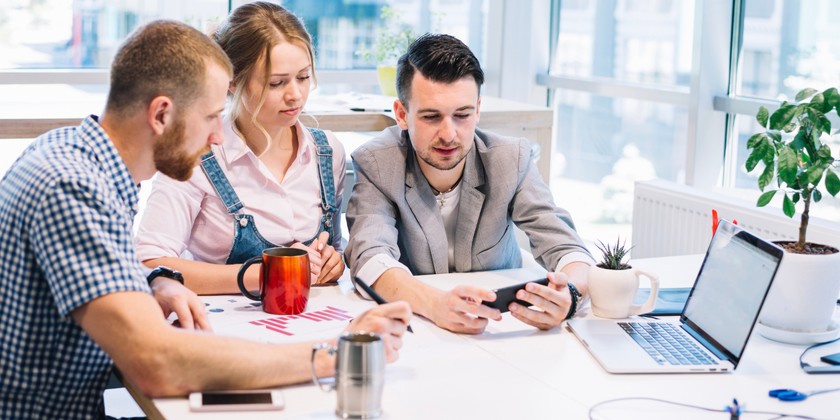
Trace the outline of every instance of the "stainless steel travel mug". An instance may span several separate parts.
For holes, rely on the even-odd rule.
[[[335,388],[337,394],[336,415],[344,419],[372,419],[380,416],[382,412],[381,404],[384,381],[386,359],[383,339],[376,333],[346,333],[339,337],[337,347],[331,347],[327,344],[315,345],[312,352],[313,370],[313,381],[327,392]],[[336,374],[334,386],[326,386],[315,376],[314,367],[315,354],[319,350],[328,350],[330,354],[336,354]]]
[[[383,341],[378,335],[370,333],[349,333],[342,335],[339,339],[336,366],[336,380],[337,400],[336,415],[346,419],[368,419],[375,418],[381,415],[381,401],[384,384],[385,365],[386,361]]]

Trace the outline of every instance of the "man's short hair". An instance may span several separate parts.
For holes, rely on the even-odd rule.
[[[397,66],[397,90],[399,99],[406,108],[411,94],[411,85],[415,72],[419,71],[424,77],[435,82],[444,83],[452,83],[468,76],[473,78],[479,90],[484,81],[484,75],[478,60],[469,48],[458,39],[450,35],[442,34],[425,34],[416,39],[409,47],[406,53],[399,58]]]
[[[196,29],[180,22],[159,19],[139,28],[126,39],[120,47],[112,62],[110,78],[110,88],[105,110],[124,116],[140,107],[146,107],[155,97],[163,96],[169,97],[177,107],[186,108],[202,94],[207,76],[207,68],[210,63],[215,63],[232,75],[232,66],[227,56],[216,43]]]

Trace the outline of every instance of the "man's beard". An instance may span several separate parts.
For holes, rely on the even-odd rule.
[[[155,144],[154,149],[154,162],[157,170],[173,179],[180,181],[185,181],[190,179],[193,170],[202,154],[206,153],[208,148],[205,148],[195,154],[190,154],[184,150],[185,146],[185,124],[183,119],[176,119],[171,129],[164,132]]]

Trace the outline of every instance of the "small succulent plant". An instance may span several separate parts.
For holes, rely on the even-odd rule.
[[[620,237],[613,246],[604,243],[599,240],[596,246],[603,253],[603,258],[601,262],[597,264],[598,267],[611,270],[622,270],[629,269],[632,267],[623,261],[628,255],[632,247],[628,248],[625,246],[626,241],[621,241]]]

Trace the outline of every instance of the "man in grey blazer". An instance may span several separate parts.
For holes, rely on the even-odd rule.
[[[542,180],[531,157],[528,140],[501,136],[476,129],[480,113],[480,90],[484,77],[478,61],[466,45],[450,35],[425,35],[417,39],[399,61],[397,75],[398,100],[393,105],[398,125],[387,129],[351,154],[357,179],[346,213],[351,236],[345,254],[353,276],[373,285],[374,290],[386,300],[406,300],[415,312],[452,331],[481,334],[490,319],[501,320],[501,312],[479,303],[497,298],[491,290],[463,285],[447,293],[418,281],[412,274],[479,271],[521,267],[522,260],[514,232],[514,223],[528,235],[535,259],[548,270],[549,286],[530,283],[516,297],[534,305],[536,309],[512,303],[509,308],[514,317],[543,330],[555,327],[573,314],[579,302],[587,295],[587,271],[592,259],[576,232],[569,214],[554,205],[549,188]]]

